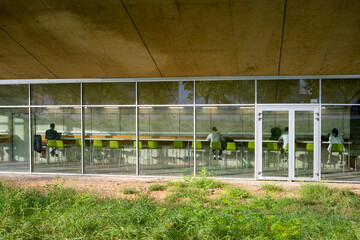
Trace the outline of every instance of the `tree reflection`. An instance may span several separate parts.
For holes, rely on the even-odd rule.
[[[84,103],[91,105],[102,105],[131,104],[135,104],[136,94],[135,83],[86,83],[83,88],[84,96]]]
[[[138,84],[139,100],[139,104],[193,104],[193,81],[186,81],[184,82],[142,82]]]
[[[213,104],[234,104],[238,103],[243,104],[249,104],[254,103],[255,97],[255,81],[251,80],[242,80],[240,81],[200,81],[196,82],[196,103]],[[186,89],[190,90],[190,86],[185,86]]]
[[[319,94],[319,85],[318,80],[306,79],[301,79],[297,80],[258,80],[258,103],[311,103],[312,99],[316,99],[318,102]]]

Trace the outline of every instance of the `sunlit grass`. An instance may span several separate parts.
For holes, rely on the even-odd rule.
[[[42,193],[36,190],[25,190],[21,188],[12,188],[9,184],[0,183],[0,239],[360,239],[360,197],[348,189],[338,189],[330,188],[320,184],[305,184],[301,187],[298,197],[288,198],[273,198],[272,193],[276,190],[268,190],[267,196],[261,196],[241,188],[223,184],[204,177],[196,179],[186,178],[182,181],[151,185],[147,192],[138,191],[134,188],[128,188],[121,190],[135,196],[132,200],[117,198],[108,198],[98,195],[79,193],[71,188],[66,188],[59,185],[49,185],[46,192]],[[154,191],[171,191],[164,202],[149,197],[149,192]],[[274,187],[265,187],[270,189]]]

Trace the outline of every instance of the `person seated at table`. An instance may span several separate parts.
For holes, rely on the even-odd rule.
[[[285,127],[284,131],[279,138],[278,141],[282,141],[283,143],[281,147],[281,151],[284,155],[284,158],[286,162],[287,160],[286,150],[288,150],[287,147],[288,149],[289,140],[288,127]]]
[[[336,128],[333,128],[330,134],[329,139],[330,145],[329,143],[328,149],[327,149],[329,153],[328,155],[328,159],[327,164],[330,164],[331,162],[331,155],[332,145],[335,144],[342,144],[343,149],[345,150],[344,145],[343,146],[344,140],[342,136],[341,136]],[[342,154],[343,153],[339,152],[339,158],[340,166],[342,163]]]
[[[45,135],[45,139],[50,140],[55,140],[59,139],[59,134],[55,129],[55,124],[53,123],[50,124],[50,129],[46,130]],[[52,157],[57,156],[56,152],[56,148],[52,148],[51,152],[50,153]]]
[[[217,129],[218,128],[214,127],[212,128],[212,132],[207,136],[206,141],[211,141],[210,144],[210,149],[211,147],[213,142],[223,142],[223,137],[221,133],[217,131]],[[218,160],[222,160],[221,156],[222,154],[222,149],[220,149],[218,155]],[[216,160],[216,151],[214,148],[213,153],[213,159]]]

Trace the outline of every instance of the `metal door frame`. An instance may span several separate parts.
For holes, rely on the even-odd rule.
[[[257,131],[255,145],[256,150],[255,155],[256,162],[255,177],[258,180],[289,180],[312,181],[318,181],[320,176],[320,140],[321,136],[320,129],[320,115],[319,106],[313,106],[305,105],[307,106],[297,105],[258,105],[256,112],[256,127]],[[305,177],[295,177],[295,153],[294,149],[295,135],[295,127],[289,127],[289,152],[288,159],[289,163],[288,170],[288,177],[284,177],[262,176],[262,160],[263,156],[262,143],[262,127],[263,111],[288,111],[288,120],[289,126],[295,126],[295,111],[313,111],[313,117],[314,121],[313,134],[314,143],[313,156],[314,163],[313,170],[313,178]]]

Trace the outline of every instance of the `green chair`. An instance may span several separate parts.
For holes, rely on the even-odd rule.
[[[248,142],[248,144],[246,154],[246,159],[245,157],[246,161],[246,168],[248,168],[249,162],[249,157],[250,151],[255,151],[255,141],[252,141]]]
[[[77,161],[77,153],[79,149],[81,151],[81,148],[82,144],[81,139],[76,139],[75,142],[75,153],[74,160]],[[81,156],[81,152],[80,153]]]
[[[65,166],[66,153],[66,149],[62,140],[56,140],[56,146],[57,148],[62,150],[61,159],[63,162],[63,166]],[[58,157],[58,164],[60,164],[60,157]]]
[[[305,155],[304,170],[305,170],[307,166],[308,168],[308,155],[311,153],[309,152],[313,153],[314,149],[314,144],[312,143],[306,143],[305,151],[306,150]]]
[[[284,156],[285,154],[283,165],[284,167],[284,171],[285,169],[285,161],[287,161],[288,156],[285,155],[288,151],[289,145],[288,143],[286,147],[284,150]],[[295,160],[295,168],[298,169],[297,159],[296,155],[297,151],[297,144],[295,144],[295,154],[294,152]]]
[[[201,154],[201,166],[202,166],[205,164],[203,163],[205,150],[203,149],[202,142],[200,141],[196,141],[196,147],[195,149],[194,142],[193,140],[192,142],[192,151],[190,153],[190,159],[193,159],[191,155],[191,153],[197,154],[195,153],[200,152]]]
[[[153,163],[153,150],[157,150],[157,157],[160,164],[161,161],[161,147],[158,146],[158,142],[156,141],[148,141],[148,151],[150,162],[152,165]]]
[[[114,158],[115,160],[116,151],[118,151],[119,152],[118,157],[119,155],[118,164],[119,169],[121,165],[122,151],[122,149],[123,147],[119,145],[119,142],[115,140],[111,140],[110,142],[109,140],[109,145],[110,151],[110,153],[112,149],[114,152]]]
[[[269,165],[268,164],[269,158],[268,160],[269,152],[276,152],[277,156],[277,168],[279,172],[280,168],[280,164],[279,166],[280,161],[280,157],[279,152],[278,143],[276,142],[271,142],[267,143],[267,145],[265,155],[266,153],[265,158],[265,166]]]
[[[234,142],[227,142],[226,145],[224,160],[223,166],[225,163],[225,167],[227,167],[227,154],[229,150],[230,152],[231,155],[231,152],[235,152],[236,170],[238,166],[238,151],[236,147],[236,143]]]
[[[183,166],[185,166],[186,155],[186,151],[183,144],[183,141],[174,141],[173,144],[173,161],[174,163],[177,158],[178,162],[180,158],[181,160],[181,150],[185,150],[184,153],[184,157],[182,158],[183,160]]]
[[[212,151],[209,152],[209,168],[211,165],[211,154],[212,156],[214,149],[216,153],[216,151],[221,151],[222,149],[222,147],[221,142],[212,142],[211,145],[211,147],[210,147]]]
[[[50,156],[49,151],[50,148],[56,148],[57,146],[56,141],[58,140],[47,140],[46,153],[46,165],[48,165],[50,160]]]
[[[333,152],[337,153],[336,152],[343,155],[343,158],[342,160],[340,157],[340,166],[342,163],[343,167],[343,172],[345,171],[344,166],[345,166],[344,162],[345,164],[345,160],[344,158],[345,158],[344,154],[341,153],[344,153],[344,149],[343,144],[333,144],[331,146],[330,159],[329,159],[331,164],[332,160],[331,162],[332,154]]]
[[[90,162],[92,165],[94,158],[95,148],[101,148],[102,150],[103,146],[103,141],[99,139],[95,139],[94,141],[93,139],[92,150],[92,156],[90,160],[91,160]],[[103,163],[105,163],[105,153],[102,153],[103,157]]]

